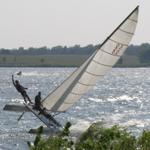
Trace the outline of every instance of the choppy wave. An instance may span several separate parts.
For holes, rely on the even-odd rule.
[[[103,101],[103,100],[98,98],[94,98],[90,97],[89,99],[88,97],[88,100],[93,101],[98,103]]]
[[[51,77],[52,75],[52,77],[56,76],[60,76],[60,73],[56,72],[46,73],[42,73],[35,71],[33,72],[23,72],[22,75],[23,76],[27,77],[25,76],[30,77],[36,77],[34,76],[43,77]]]
[[[111,102],[121,101],[125,100],[123,101],[128,101],[137,100],[139,98],[135,96],[132,97],[127,95],[121,95],[123,96],[115,97],[109,97],[107,100]]]

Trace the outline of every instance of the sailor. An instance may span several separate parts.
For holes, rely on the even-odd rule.
[[[41,99],[41,92],[39,91],[37,95],[35,97],[35,104],[33,108],[34,109],[38,110],[39,112],[38,116],[39,115],[44,115],[48,120],[52,120],[57,126],[61,126],[53,117],[51,114],[47,113],[46,108],[42,106]]]
[[[51,115],[46,112],[46,108],[45,108],[41,109],[41,110],[39,114],[43,114],[46,118],[51,119],[53,117]]]
[[[37,95],[35,97],[35,104],[34,108],[37,110],[41,111],[42,110],[41,97],[41,92],[39,91]]]
[[[23,96],[25,103],[30,102],[28,103],[32,103],[29,97],[26,92],[27,88],[26,88],[21,85],[20,84],[18,80],[15,80],[14,82],[14,77],[12,74],[12,80],[13,84],[18,92]]]
[[[48,119],[53,121],[56,125],[60,127],[61,125],[55,120],[51,114],[47,113],[46,108],[45,107],[41,109],[39,115],[42,114],[43,115]]]

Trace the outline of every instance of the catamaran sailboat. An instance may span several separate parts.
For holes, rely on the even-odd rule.
[[[98,80],[102,79],[119,59],[122,55],[128,46],[134,34],[137,25],[138,17],[138,13],[139,7],[137,6],[127,17],[106,39],[84,63],[78,68],[59,86],[47,96],[47,97],[42,100],[42,104],[44,108],[46,108],[48,114],[50,112],[54,114],[61,113],[66,111],[85,94],[89,90],[93,87]],[[17,111],[25,111],[27,110],[31,112],[38,118],[49,128],[53,126],[57,128],[57,127],[61,126],[60,125],[55,119],[53,115],[49,120],[45,115],[41,114],[32,108],[32,105],[31,105],[24,103],[25,107],[21,106],[7,104],[4,108],[4,110]]]

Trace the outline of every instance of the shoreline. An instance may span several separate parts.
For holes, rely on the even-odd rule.
[[[80,66],[66,66],[58,65],[58,66],[44,65],[40,66],[42,65],[34,65],[36,66],[32,65],[27,66],[25,65],[21,65],[23,66],[19,65],[18,66],[16,65],[5,65],[1,66],[0,64],[0,68],[77,68]],[[127,66],[121,65],[123,66],[119,65],[115,65],[117,66],[113,66],[112,68],[149,68],[150,66],[150,65],[146,65],[132,66]]]

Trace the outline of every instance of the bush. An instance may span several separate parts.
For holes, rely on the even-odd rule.
[[[124,128],[117,126],[116,125],[109,128],[104,127],[102,123],[96,123],[91,125],[88,130],[81,135],[79,139],[75,143],[71,140],[70,133],[69,129],[71,125],[70,123],[67,123],[62,132],[57,135],[48,137],[47,139],[41,138],[41,136],[43,128],[41,126],[39,129],[33,145],[30,144],[32,143],[28,143],[30,150],[150,150],[150,131],[143,131],[142,135],[138,138],[136,138]]]
[[[70,150],[73,148],[71,147],[75,144],[73,142],[69,137],[70,132],[69,129],[71,125],[71,123],[67,122],[62,132],[55,136],[50,136],[46,139],[42,139],[41,136],[43,129],[43,127],[40,127],[38,130],[37,135],[33,144],[33,146],[30,142],[28,143],[30,150],[67,150],[67,148],[70,148]]]
[[[97,150],[132,150],[136,149],[136,139],[129,133],[124,129],[121,128],[117,126],[114,126],[110,128],[104,128],[102,125],[98,124],[93,124],[86,132],[82,134],[82,135],[76,144],[76,149],[79,150],[84,150],[82,149],[88,150],[92,150],[90,149]]]
[[[138,145],[140,149],[141,150],[150,150],[150,131],[143,131],[142,135],[138,138]]]

